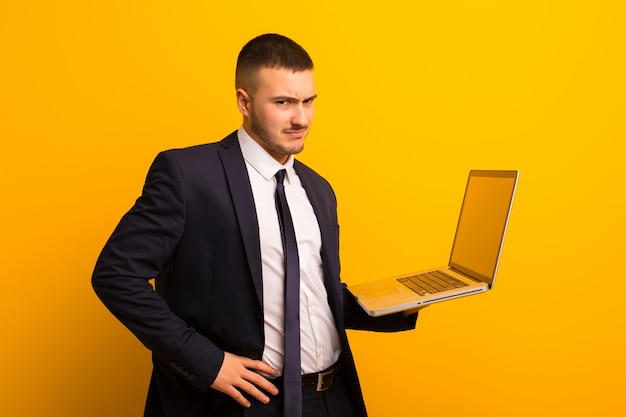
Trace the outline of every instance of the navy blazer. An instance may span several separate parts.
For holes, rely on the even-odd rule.
[[[262,359],[264,344],[263,291],[259,234],[253,196],[245,164],[235,131],[220,142],[163,152],[156,157],[148,173],[142,194],[121,220],[99,257],[92,278],[94,289],[107,308],[152,351],[154,367],[145,412],[146,416],[211,416],[225,395],[210,388],[220,369],[225,351],[255,359]],[[302,163],[296,161],[294,167],[314,209],[321,231],[324,281],[342,345],[342,357],[353,402],[365,417],[366,412],[352,355],[345,332],[346,328],[392,331],[414,328],[416,315],[407,319],[398,314],[375,319],[366,315],[340,281],[339,244],[336,198],[329,183]],[[155,291],[149,281],[155,277]]]

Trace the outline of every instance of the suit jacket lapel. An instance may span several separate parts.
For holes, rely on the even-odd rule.
[[[223,166],[234,207],[239,222],[241,235],[243,241],[247,259],[253,282],[260,305],[263,306],[262,285],[262,270],[259,231],[253,195],[247,171],[238,141],[236,132],[233,133],[221,141],[222,148],[218,152]]]
[[[307,168],[302,165],[299,161],[295,161],[294,166],[316,215],[320,229],[322,244],[322,256],[324,276],[324,283],[327,291],[329,304],[334,315],[337,323],[343,329],[343,293],[339,276],[339,264],[338,227],[336,215],[336,205],[335,200],[330,200],[327,192],[327,188],[320,186],[318,178]]]
[[[260,305],[263,306],[263,288],[260,243],[258,224],[252,191],[245,163],[238,141],[236,131],[220,142],[222,147],[218,152],[222,162],[234,208],[240,226],[240,230],[253,283]],[[324,188],[319,187],[312,173],[299,162],[295,161],[294,167],[306,191],[319,223],[322,241],[322,254],[324,273],[324,280],[328,295],[330,306],[338,323],[343,323],[342,292],[338,274],[339,267],[338,262],[338,241],[335,202],[329,200]]]

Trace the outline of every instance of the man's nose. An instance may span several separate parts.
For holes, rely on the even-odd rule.
[[[294,112],[292,116],[292,124],[295,125],[302,126],[306,126],[308,123],[307,113],[306,110],[302,104],[297,104],[299,105],[294,106]]]

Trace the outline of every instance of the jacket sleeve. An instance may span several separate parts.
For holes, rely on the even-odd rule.
[[[209,389],[222,365],[224,352],[171,311],[166,302],[153,288],[149,281],[160,273],[175,249],[185,227],[185,196],[183,190],[183,180],[178,166],[171,153],[165,152],[158,155],[149,170],[142,194],[128,213],[123,217],[99,256],[92,277],[93,288],[106,307],[159,359],[170,366],[192,384],[203,390]]]

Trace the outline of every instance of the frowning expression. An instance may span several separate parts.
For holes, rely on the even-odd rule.
[[[237,100],[239,109],[244,117],[243,125],[252,138],[280,163],[284,163],[290,155],[303,151],[304,141],[310,130],[313,114],[313,102],[316,96],[313,72],[309,70],[297,72],[282,68],[263,68],[258,73],[252,87],[247,90],[241,88],[237,90]]]

